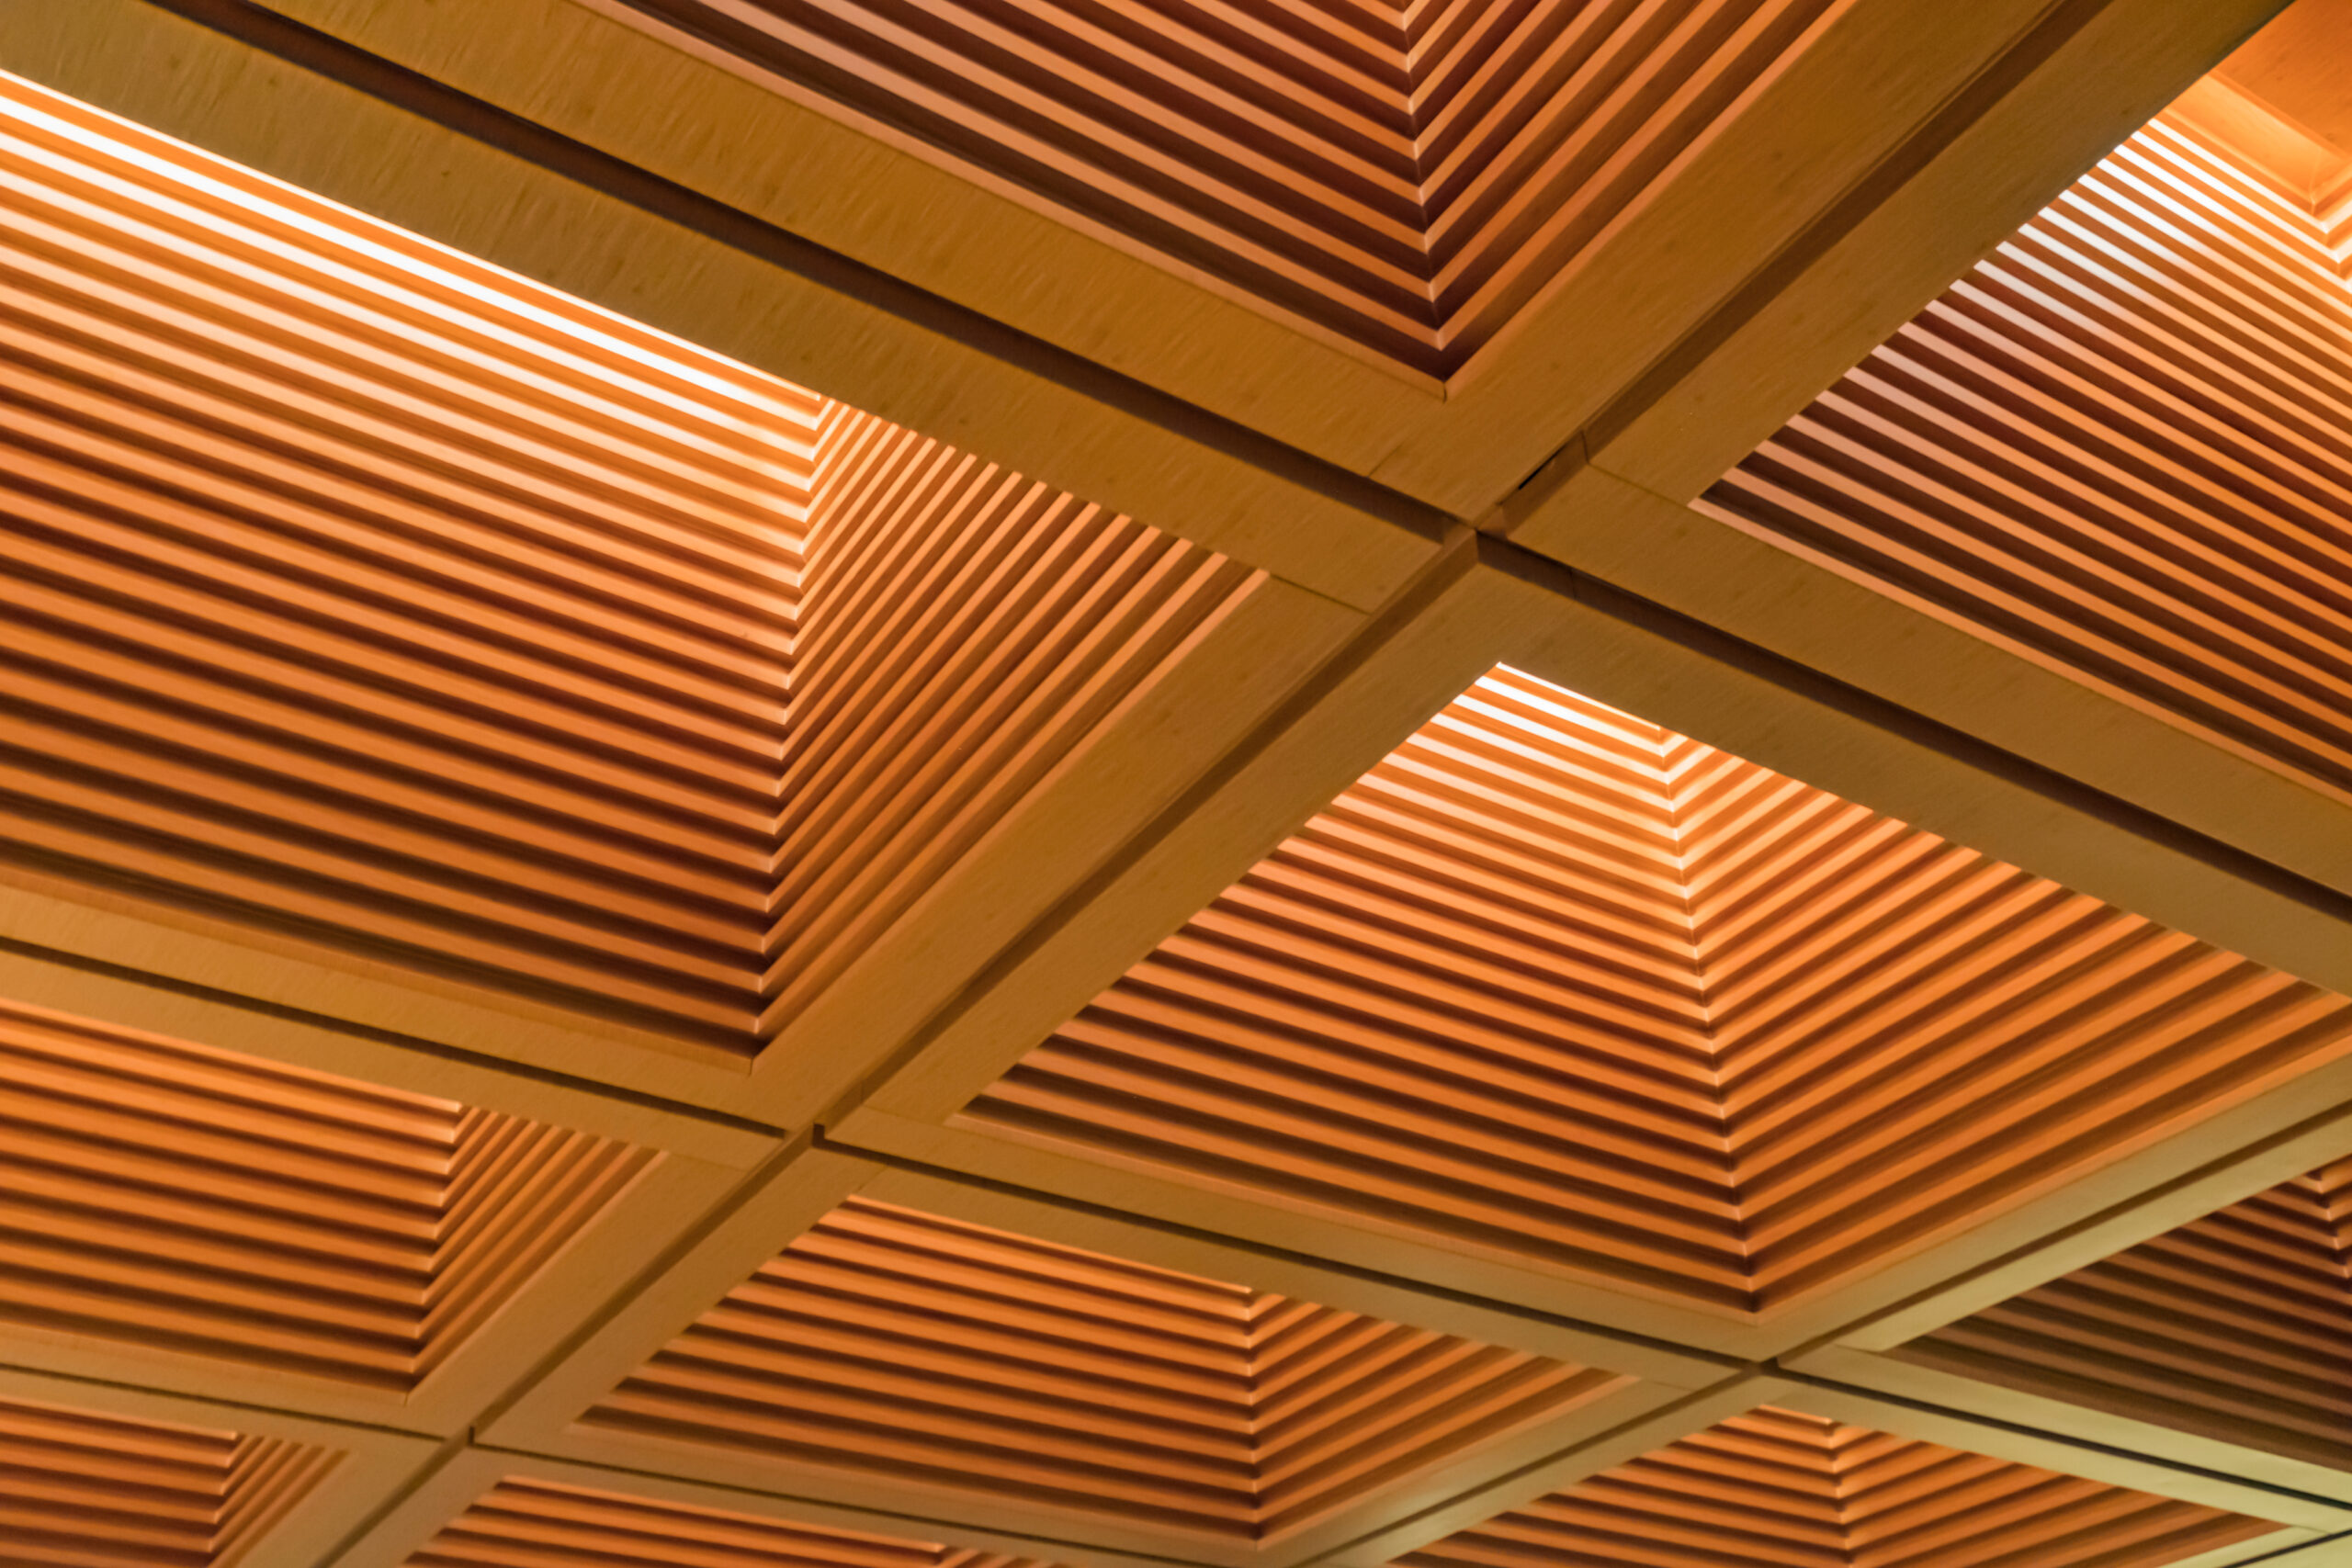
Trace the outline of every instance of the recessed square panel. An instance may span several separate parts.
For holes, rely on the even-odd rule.
[[[12,879],[267,948],[690,1049],[731,1075],[1046,779],[1264,585],[1250,568],[990,463],[21,83],[0,78],[0,379],[10,403],[0,464],[0,695],[12,746],[0,769],[0,867]]]
[[[1993,1563],[2033,1563],[2038,1568],[2154,1568],[2191,1559],[2218,1562],[2234,1546],[2256,1557],[2281,1529],[2271,1522],[1984,1457],[1784,1409],[1764,1408],[1724,1423],[1398,1559],[1411,1568],[1525,1568],[1565,1562],[1598,1568],[1678,1568],[1695,1563],[1770,1562],[1790,1568],[1977,1568]]]
[[[2324,103],[2352,62],[2352,34],[2341,8],[2308,0],[2093,170],[1711,489],[1700,509],[2340,798],[2352,798],[2352,121]],[[2317,132],[2256,93],[2340,122]]]
[[[1891,1354],[1899,1361],[2352,1473],[2352,1272],[2348,1272],[2344,1200],[2352,1193],[2352,1162],[2338,1162],[2134,1247],[1898,1347]]]
[[[580,1417],[579,1430],[651,1440],[630,1462],[695,1471],[696,1450],[786,1467],[805,1489],[810,1467],[928,1490],[948,1517],[980,1495],[993,1507],[1042,1508],[1241,1542],[1274,1542],[1341,1510],[1396,1496],[1423,1474],[1625,1385],[1613,1374],[854,1196],[839,1206]]]
[[[1440,715],[961,1112],[959,1127],[1141,1172],[1277,1210],[1736,1314],[1771,1313],[1866,1273],[1883,1257],[1960,1231],[2190,1119],[2352,1051],[2352,1003],[1861,807],[1521,673],[1498,669]]]
[[[668,1568],[683,1563],[724,1563],[735,1568],[1046,1568],[1035,1560],[597,1491],[536,1478],[517,1478],[499,1483],[407,1560],[411,1568],[611,1568],[630,1563]]]
[[[85,1349],[96,1344],[209,1365],[232,1385],[248,1368],[398,1399],[411,1394],[603,1218],[662,1157],[656,1149],[197,1044],[10,1006],[0,1010],[0,1329]]]
[[[0,1554],[11,1562],[96,1568],[232,1568],[266,1540],[273,1526],[306,1497],[341,1457],[328,1449],[229,1431],[200,1429],[55,1406],[0,1401],[0,1464],[8,1478],[0,1497]]]
[[[1272,0],[1232,6],[1167,0],[1146,5],[943,3],[811,6],[794,0],[631,0],[611,8],[661,32],[719,49],[739,66],[854,121],[874,122],[990,184],[1424,372],[1456,369],[1779,69],[1833,6],[1823,0],[1558,0],[1325,6]]]

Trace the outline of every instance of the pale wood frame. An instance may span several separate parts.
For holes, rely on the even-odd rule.
[[[1586,424],[1623,425],[1643,382],[1677,368],[1658,346],[1739,333],[1754,310],[1740,296],[1764,269],[1776,289],[1830,251],[1869,249],[1889,279],[1863,296],[1883,317],[1847,358],[1821,357],[1818,379],[1791,368],[1801,403],[2096,156],[2146,118],[2284,0],[2230,0],[2188,12],[2157,0],[2113,0],[2081,29],[2038,0],[1954,6],[1926,0],[1874,0],[1834,11],[1720,123],[1442,389],[1211,280],[921,149],[905,136],[812,108],[808,95],[749,80],[741,67],[615,21],[601,0],[525,0],[491,23],[411,0],[289,0],[280,7],[307,24],[672,178],[864,263],[1459,516],[1484,512]],[[926,412],[890,395],[826,388],[901,423],[924,425]],[[789,178],[719,152],[740,146],[793,147]],[[689,145],[655,106],[690,100],[710,133]],[[1963,147],[1938,115],[1958,102],[1960,116],[1991,121],[1991,136]],[[1809,328],[1783,336],[1783,353],[1843,352]],[[1914,209],[1865,231],[1866,216],[1901,193]],[[2051,104],[2066,106],[2067,134],[2048,134]],[[1020,254],[1018,269],[980,262]]]
[[[2073,1401],[2055,1393],[2038,1393],[1904,1360],[1893,1352],[1912,1340],[2315,1169],[2352,1150],[2352,1107],[2339,1106],[2153,1192],[2132,1198],[2087,1222],[1962,1275],[1783,1359],[1796,1371],[1896,1399],[1917,1401],[2324,1498],[2352,1507],[2352,1472],[2283,1455],[2240,1440],[2222,1418],[2170,1427]]]
[[[1322,701],[1263,746],[1201,808],[1136,860],[1131,872],[1026,945],[1001,983],[932,1032],[922,1055],[827,1126],[842,1144],[946,1166],[1035,1190],[1093,1200],[1256,1242],[1447,1280],[1502,1301],[1752,1359],[1787,1353],[1927,1289],[2088,1220],[2133,1192],[2177,1179],[2352,1099],[2352,1067],[2324,1068],[2188,1127],[2175,1129],[2008,1205],[1972,1228],[1891,1253],[1869,1269],[1760,1314],[1733,1314],[1531,1269],[1484,1255],[1103,1161],[1069,1156],[947,1123],[977,1094],[1436,710],[1497,661],[1516,667],[2293,974],[2352,989],[2352,947],[2333,918],[2025,780],[2000,775],[1880,723],[1807,675],[1762,659],[1724,661],[1670,617],[1483,539],[1462,550],[1417,611],[1332,682]]]
[[[695,1445],[602,1433],[574,1426],[578,1416],[811,1224],[853,1194],[1182,1271],[1625,1374],[1636,1379],[1497,1442],[1487,1443],[1254,1550],[1207,1539],[1190,1542],[1188,1560],[1231,1568],[1291,1568],[1433,1501],[1485,1488],[1574,1444],[1742,1373],[1740,1367],[1543,1314],[1511,1312],[1398,1280],[1236,1245],[1219,1238],[864,1156],[828,1145],[807,1148],[650,1288],[630,1301],[480,1434],[486,1445],[645,1472],[667,1473],[780,1496],[843,1502],[899,1517],[931,1510],[973,1527],[1033,1541],[1032,1555],[1070,1541],[1148,1558],[1186,1541],[1180,1532],[1138,1528],[1070,1510],[1007,1502],[976,1492],[882,1482],[821,1464],[764,1461]]]
[[[1720,1386],[1689,1402],[1578,1448],[1474,1500],[1465,1498],[1388,1532],[1367,1538],[1326,1561],[1334,1568],[1382,1568],[1395,1558],[1622,1464],[1759,1406],[1774,1405],[1984,1456],[2277,1522],[2281,1529],[2268,1536],[2174,1563],[2168,1568],[2224,1568],[2309,1545],[2352,1525],[2352,1516],[2324,1503],[2287,1498],[2256,1486],[2100,1450],[1945,1412],[1928,1411],[1768,1371]]]
[[[659,1150],[660,1158],[490,1320],[467,1337],[406,1396],[313,1377],[30,1327],[11,1327],[4,1359],[78,1378],[142,1383],[193,1398],[260,1403],[312,1416],[441,1437],[458,1436],[597,1311],[783,1149],[780,1141],[760,1133],[596,1092],[585,1086],[514,1075],[414,1041],[339,1027],[335,1023],[26,951],[0,947],[0,992],[17,1001],[111,1024],[193,1041],[412,1092],[441,1097]]]
[[[437,1447],[431,1439],[366,1426],[346,1425],[254,1407],[231,1401],[213,1401],[40,1373],[0,1365],[0,1398],[97,1412],[129,1418],[278,1438],[334,1450],[341,1456],[266,1533],[236,1556],[234,1568],[311,1568],[382,1508],[407,1494],[435,1458]]]

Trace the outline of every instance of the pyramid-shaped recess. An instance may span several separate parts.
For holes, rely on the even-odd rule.
[[[1622,1385],[1622,1377],[861,1199],[849,1199],[582,1417],[585,1427],[859,1471],[919,1484],[985,1489],[991,1496],[1234,1538],[1271,1539],[1376,1495],[1424,1468]]]
[[[2341,797],[2352,797],[2352,295],[2339,273],[2352,210],[2316,214],[2202,128],[2195,96],[2132,138],[1708,491],[1701,509]]]
[[[287,948],[290,937],[340,962],[396,966],[734,1053],[749,1053],[1253,580],[1243,567],[932,441],[6,76],[0,80],[0,699],[11,746],[0,761],[0,874]]]
[[[1833,1282],[1895,1244],[1924,1242],[2192,1110],[2207,1113],[2263,1084],[2352,1050],[2352,1003],[1767,770],[1509,670],[1494,671],[966,1109],[958,1123],[1512,1259],[1734,1308],[1768,1308]]]
[[[58,1407],[0,1401],[0,1450],[5,1450],[8,1483],[0,1495],[0,1556],[12,1562],[67,1565],[82,1568],[227,1568],[244,1557],[338,1460],[333,1450],[226,1431],[202,1430]]]
[[[396,1091],[199,1045],[12,1007],[0,1007],[0,1109],[9,1130],[0,1158],[0,1325],[246,1365],[401,1393],[413,1389],[581,1233],[659,1156],[651,1150],[424,1096]]]
[[[873,0],[813,6],[785,0],[628,0],[634,11],[870,120],[915,136],[949,159],[1400,360],[1439,375],[1457,367],[1785,60],[1830,0],[1533,0],[1329,6],[1304,0],[1160,0],[1123,7],[1070,0],[949,0],[912,9]]]
[[[1680,1568],[1698,1563],[1771,1563],[1785,1568],[1980,1568],[1985,1564],[2033,1564],[2035,1568],[2155,1568],[2277,1532],[2275,1524],[1769,1407],[1732,1420],[1399,1559],[1408,1568],[1528,1568],[1563,1562],[1591,1568]]]
[[[495,1486],[408,1560],[408,1568],[670,1568],[691,1563],[741,1568],[1047,1568],[1035,1560],[604,1493],[533,1479],[510,1478]]]
[[[1903,1359],[2209,1436],[2226,1433],[2245,1443],[2342,1471],[2352,1467],[2352,1162],[2339,1162],[2147,1242],[1911,1342],[1894,1352]]]

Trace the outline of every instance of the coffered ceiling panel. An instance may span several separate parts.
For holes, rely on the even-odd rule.
[[[783,0],[632,0],[642,18],[715,43],[744,64],[915,138],[956,162],[1415,368],[1441,376],[1458,367],[1791,54],[1831,6],[1823,0],[1682,0],[1666,5],[1549,3],[1317,6],[1275,0],[1250,4],[815,6]]]
[[[1401,1558],[1414,1568],[1513,1568],[1541,1562],[1661,1568],[1715,1562],[1769,1562],[1792,1568],[1973,1568],[2030,1562],[2059,1568],[2155,1568],[2175,1562],[2220,1563],[2257,1557],[2294,1538],[2267,1521],[1983,1457],[1792,1411],[1769,1407],[1737,1417]]]
[[[611,1568],[625,1564],[724,1563],[729,1568],[1043,1568],[1016,1557],[604,1493],[536,1479],[513,1479],[497,1483],[407,1561],[414,1568]]]
[[[376,1397],[388,1412],[415,1393],[576,1242],[631,1251],[605,1222],[662,1158],[655,1149],[209,1047],[21,1008],[0,1008],[0,1105],[6,1105],[5,1196],[0,1196],[0,1318],[17,1337],[79,1348],[107,1340],[141,1355],[178,1357],[225,1391],[292,1376]]]
[[[1731,1314],[1769,1317],[1946,1230],[1978,1224],[2056,1179],[2352,1049],[2352,1004],[1835,796],[1505,668],[1464,695],[964,1111],[956,1125],[1369,1228]]]
[[[246,1560],[253,1548],[340,1456],[322,1449],[229,1432],[196,1430],[63,1409],[0,1402],[0,1440],[14,1483],[0,1506],[0,1524],[8,1530],[8,1554],[26,1562],[122,1568],[174,1562],[217,1568]]]
[[[2346,1409],[2352,1404],[2352,1297],[2339,1215],[2349,1173],[2341,1164],[2321,1169],[1927,1335],[1894,1352],[1903,1360],[2195,1429],[2229,1430],[2244,1440],[2338,1470],[2352,1471],[2352,1448],[2345,1444]]]
[[[1280,694],[1353,617],[1233,561],[953,447],[740,367],[23,84],[0,87],[0,336],[14,407],[5,479],[9,729],[0,860],[20,886],[134,908],[141,917],[652,1046],[642,1081],[678,1092],[677,1057],[698,1060],[704,1097],[733,1096],[747,1065],[928,898],[927,918],[977,952],[1027,907],[996,877],[981,912],[940,908],[939,885],[979,850],[1030,866],[1103,853],[1131,820],[1096,806],[1083,832],[1035,799],[1046,780],[1128,763],[1119,743],[1210,745],[1231,708],[1170,721],[1192,678],[1262,703]],[[831,1079],[801,1076],[775,1094],[816,1097]]]
[[[53,1568],[2196,1568],[2352,1559],[2352,548],[2344,97],[2324,64],[2345,6],[2315,0],[2147,124],[2278,0],[84,0],[1,10],[0,201],[0,1555]]]
[[[2352,307],[2324,215],[2254,173],[2185,108],[2133,138],[1707,493],[1700,507],[2343,798],[2352,795],[2352,409],[2344,375]]]

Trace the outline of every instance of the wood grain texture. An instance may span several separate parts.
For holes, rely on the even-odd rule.
[[[1736,1310],[1767,1310],[1863,1270],[1888,1251],[1963,1226],[2188,1114],[2208,1114],[2287,1073],[2352,1052],[2352,1004],[1831,795],[1512,671],[1497,671],[1434,720],[964,1111],[958,1124],[1533,1264]]]
[[[2352,798],[2352,389],[2343,370],[2352,321],[2334,235],[2322,218],[2244,168],[2187,119],[2165,117],[2126,143],[1708,491],[1700,509],[1868,583],[2340,798]]]
[[[1442,376],[1458,367],[1704,138],[1836,8],[1826,0],[1512,0],[1512,4],[1318,5],[1295,0],[864,0],[850,6],[788,0],[629,0],[645,24],[692,37],[851,115],[888,126],[1023,193],[1419,369]]]
[[[1893,1352],[1904,1360],[2199,1433],[2228,1432],[2235,1440],[2338,1470],[2352,1470],[2352,1273],[2347,1272],[2346,1200],[2352,1192],[2352,1167],[2340,1162],[2213,1213],[1914,1340]]]
[[[1615,1375],[863,1199],[851,1199],[818,1224],[582,1417],[586,1427],[818,1463],[1172,1529],[1248,1540],[1275,1539],[1485,1442],[1514,1433],[1624,1382]]]
[[[329,1450],[273,1438],[192,1428],[51,1406],[0,1401],[0,1467],[10,1480],[0,1495],[0,1553],[16,1562],[75,1568],[232,1568],[332,1467],[338,1456]]]
[[[1604,1568],[1695,1568],[1699,1564],[1759,1563],[1782,1568],[1972,1568],[2029,1562],[2052,1568],[2152,1568],[2274,1533],[2270,1523],[1767,1407],[1732,1420],[1399,1559],[1408,1568],[1519,1568],[1565,1562]]]
[[[395,1393],[413,1389],[579,1235],[659,1156],[645,1148],[203,1046],[7,1007],[0,1023],[0,1323],[322,1378]]]

